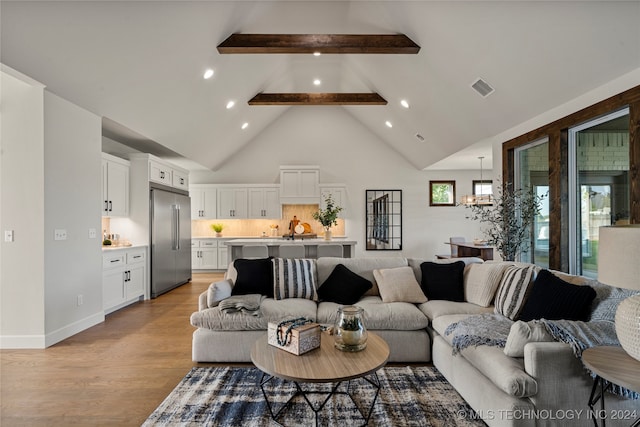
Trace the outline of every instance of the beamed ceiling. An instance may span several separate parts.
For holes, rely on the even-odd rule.
[[[138,1],[1,1],[1,62],[43,83],[52,92],[105,118],[108,136],[162,154],[183,156],[215,171],[290,109],[305,108],[314,99],[328,109],[339,109],[369,129],[418,170],[450,157],[455,157],[501,133],[630,72],[640,69],[640,1],[495,1],[324,1]],[[389,37],[387,48],[352,54],[354,46],[366,51],[366,44],[355,38],[369,35]],[[317,35],[340,35],[342,46],[316,57],[309,53],[328,40]],[[485,99],[470,87],[480,77],[496,90]],[[268,35],[307,35],[307,44]],[[257,48],[242,35],[264,35]],[[215,70],[214,78],[203,80],[203,72],[210,67]],[[278,53],[238,53],[268,48]],[[269,105],[275,98],[289,102],[287,106]],[[350,101],[369,101],[375,105],[350,105]],[[474,154],[469,168],[479,167]],[[408,109],[399,105],[402,98],[410,103]],[[314,78],[322,78],[321,86],[313,85]],[[229,100],[235,101],[234,107],[226,109]],[[400,53],[387,53],[392,48],[401,49]],[[392,130],[385,126],[386,120],[394,124]],[[491,156],[490,147],[482,155]]]

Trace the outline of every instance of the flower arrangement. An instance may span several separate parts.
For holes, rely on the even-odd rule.
[[[337,224],[338,214],[343,210],[342,207],[336,205],[335,201],[333,199],[330,193],[325,199],[325,208],[317,211],[312,214],[313,219],[314,219],[321,223],[321,224],[326,231],[329,231],[332,226]]]

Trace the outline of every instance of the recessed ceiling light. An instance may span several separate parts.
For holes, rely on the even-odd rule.
[[[405,108],[409,108],[409,103],[404,99],[403,98],[400,102],[401,105]]]
[[[386,121],[385,124],[387,127],[392,128],[393,126],[391,122],[390,121]]]
[[[214,70],[212,69],[207,69],[204,74],[203,77],[205,79],[210,79],[214,74]]]
[[[242,124],[241,128],[242,130],[246,129],[249,125],[249,124],[250,123],[246,122]]]
[[[314,79],[313,84],[317,86],[319,86],[321,84],[321,80],[319,79]]]
[[[226,104],[226,108],[229,109],[233,108],[234,104],[235,106],[235,101],[231,100]]]
[[[316,51],[316,52],[313,53],[313,55],[317,57],[317,56],[321,56],[321,52]]]

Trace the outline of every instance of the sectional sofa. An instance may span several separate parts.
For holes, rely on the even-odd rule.
[[[528,264],[493,262],[484,263],[478,258],[436,261],[395,257],[378,258],[322,258],[310,261],[304,268],[298,266],[296,279],[315,283],[317,294],[306,292],[302,286],[275,284],[290,265],[281,265],[288,260],[236,261],[230,265],[223,281],[214,283],[199,297],[199,309],[191,315],[191,324],[197,328],[193,336],[192,356],[195,362],[250,362],[250,350],[254,342],[266,333],[267,323],[303,316],[325,325],[333,325],[339,305],[353,302],[364,309],[367,329],[383,337],[390,346],[390,362],[432,362],[485,422],[491,426],[581,426],[593,423],[588,413],[587,402],[593,381],[576,355],[575,349],[542,330],[539,321],[516,321],[518,315],[536,310],[533,294],[535,289],[556,289],[542,286],[537,279],[541,268]],[[617,290],[598,283],[597,292],[591,290],[589,279],[545,270],[546,277],[570,285],[553,298],[558,304],[543,304],[542,310],[558,309],[571,311],[570,316],[590,316],[597,306],[605,307],[610,315],[625,294],[610,291]],[[458,349],[455,340],[468,341],[468,334],[456,337],[455,329],[464,324],[467,318],[489,322],[484,329],[489,335],[502,328],[502,337],[489,345],[469,345]],[[253,293],[253,304],[258,306],[229,311],[222,301],[230,302],[237,286],[243,287],[242,293]],[[640,400],[610,394],[607,398],[607,410],[640,410]],[[273,267],[267,280],[255,269],[246,274],[247,264]],[[562,292],[569,296],[562,301]],[[616,423],[608,419],[608,426]],[[263,280],[260,286],[252,285]]]

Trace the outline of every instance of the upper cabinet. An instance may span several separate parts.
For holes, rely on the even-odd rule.
[[[319,177],[319,166],[280,166],[280,200],[282,204],[317,204],[320,200]]]
[[[217,218],[217,214],[216,210],[217,204],[217,189],[215,186],[207,185],[194,185],[190,187],[189,194],[191,198],[191,219],[213,219]]]
[[[254,219],[280,219],[282,216],[282,209],[279,194],[279,186],[275,185],[271,186],[248,187],[248,217]]]
[[[188,172],[177,168],[176,167],[158,160],[150,159],[149,162],[149,181],[155,182],[179,189],[185,190],[189,190],[188,179]]]
[[[129,191],[130,163],[126,160],[104,153],[102,153],[102,216],[116,216],[123,217],[129,215]]]
[[[217,219],[247,219],[247,187],[230,187],[228,188],[218,188],[217,195]]]

